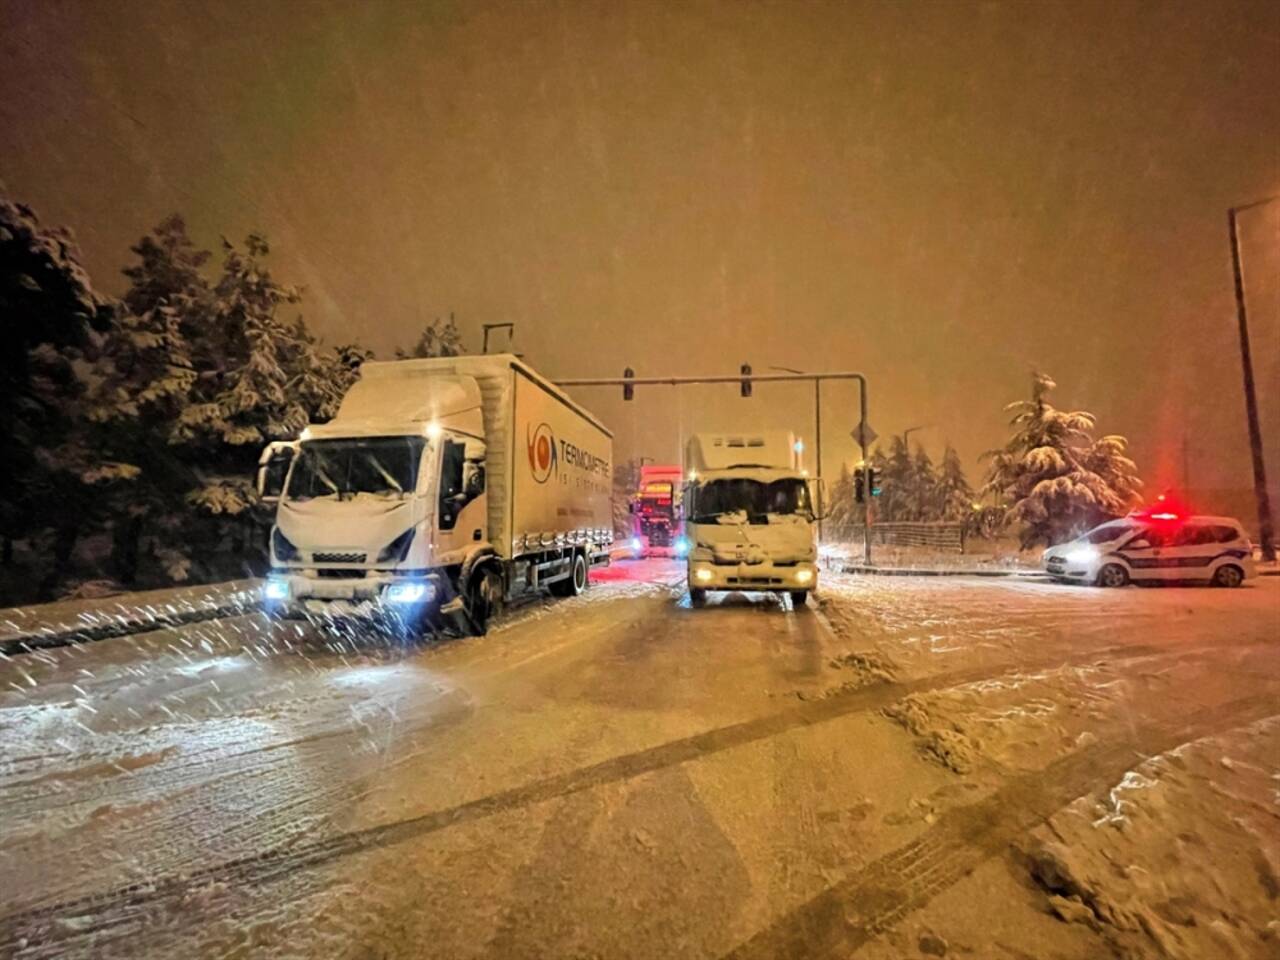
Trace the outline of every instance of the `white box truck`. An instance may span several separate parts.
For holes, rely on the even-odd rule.
[[[685,532],[690,544],[687,567],[691,604],[702,606],[709,590],[787,592],[796,607],[805,603],[809,592],[818,586],[816,518],[813,505],[817,500],[806,472],[798,467],[798,448],[793,434],[779,431],[744,434],[697,434],[688,441],[685,456],[686,484],[684,498]]]
[[[587,587],[589,566],[608,562],[612,533],[612,434],[589,413],[513,355],[490,355],[365,363],[332,422],[309,426],[296,442],[270,444],[261,457],[257,484],[265,500],[277,503],[266,597],[286,615],[390,616],[415,631],[438,617],[448,617],[482,634],[492,613],[503,601],[544,586],[559,595],[579,594]]]

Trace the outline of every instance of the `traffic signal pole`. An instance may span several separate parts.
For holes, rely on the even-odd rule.
[[[623,386],[626,392],[637,386],[675,386],[722,383],[743,385],[744,381],[765,383],[782,382],[814,382],[816,392],[822,381],[843,380],[856,380],[859,386],[859,425],[868,425],[868,390],[865,376],[855,372],[839,372],[791,374],[787,373],[754,375],[750,373],[750,367],[746,366],[738,375],[698,377],[652,377],[588,378],[561,379],[553,381],[557,386],[565,388],[609,386]],[[871,518],[871,496],[866,496],[864,504],[864,523],[863,546],[864,562],[870,564],[872,559],[870,534]],[[863,462],[869,464],[867,433],[863,430],[858,441]]]

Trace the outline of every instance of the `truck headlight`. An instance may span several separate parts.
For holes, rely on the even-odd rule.
[[[813,571],[806,568],[802,568],[797,570],[795,577],[797,583],[806,584],[812,581],[813,577]]]
[[[267,600],[274,601],[279,601],[288,599],[289,595],[289,586],[288,581],[282,578],[269,578],[266,582],[264,589],[264,595]]]
[[[699,568],[694,571],[694,579],[699,582],[702,583],[710,582],[713,578],[713,574],[711,570],[707,568]]]
[[[433,591],[430,585],[422,581],[407,581],[388,585],[385,589],[383,596],[388,602],[406,604],[423,602],[431,598]]]
[[[404,560],[408,553],[411,546],[416,528],[411,527],[393,540],[378,554],[377,562],[400,562]]]
[[[271,540],[273,552],[277,561],[286,562],[298,559],[299,553],[296,547],[280,531],[278,527],[273,527]]]
[[[690,546],[690,541],[685,536],[678,536],[674,542],[674,551],[677,556],[685,556],[689,552]]]

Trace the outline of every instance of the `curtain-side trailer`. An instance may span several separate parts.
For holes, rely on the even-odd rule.
[[[268,600],[290,615],[391,616],[416,629],[438,615],[461,619],[475,632],[483,632],[493,611],[504,601],[545,586],[556,594],[573,595],[587,588],[589,566],[608,562],[611,533],[612,434],[592,415],[512,354],[367,362],[330,423],[309,426],[297,441],[269,445],[261,459],[258,489],[278,506],[271,538],[272,571],[266,588]]]

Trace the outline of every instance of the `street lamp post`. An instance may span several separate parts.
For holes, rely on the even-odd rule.
[[[816,477],[818,481],[819,498],[823,496],[822,483],[822,451],[821,442],[822,432],[820,387],[822,381],[815,379],[814,384],[815,416],[815,447]],[[822,516],[824,505],[820,500],[818,507],[818,540],[822,543],[823,535],[823,525]],[[771,366],[770,369],[803,376],[804,372],[796,369],[782,366]]]
[[[1275,538],[1266,475],[1248,328],[1244,278],[1238,228],[1238,213],[1280,200],[1278,195],[1263,198],[1253,202],[1229,209],[1228,215],[1234,286],[1240,341],[1244,391],[1262,555],[1264,560],[1273,562],[1276,558]]]
[[[929,425],[920,425],[908,428],[902,432],[902,436],[904,447],[909,453],[908,437],[910,433],[924,429]]]

